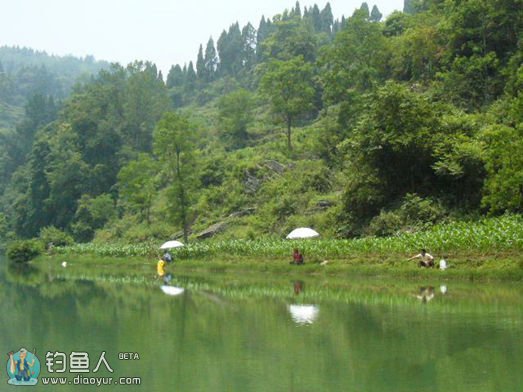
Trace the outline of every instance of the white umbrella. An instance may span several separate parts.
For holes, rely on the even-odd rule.
[[[289,239],[299,239],[314,238],[319,236],[319,233],[314,230],[310,228],[297,228],[292,231],[288,234],[286,238]]]
[[[168,241],[161,245],[160,249],[168,249],[182,247],[184,246],[184,244],[178,241],[174,240],[172,241]]]
[[[177,287],[173,286],[163,285],[162,284],[161,289],[165,294],[172,296],[174,296],[182,294],[184,292],[184,288]]]

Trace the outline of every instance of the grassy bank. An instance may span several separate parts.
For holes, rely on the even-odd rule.
[[[175,269],[186,270],[261,272],[327,274],[391,275],[406,277],[422,277],[445,273],[448,278],[473,279],[490,277],[500,279],[523,280],[523,219],[519,216],[506,216],[473,222],[457,222],[435,226],[427,231],[415,233],[403,233],[393,237],[350,239],[346,240],[324,239],[293,241],[276,239],[213,241],[195,242],[172,251],[176,260]],[[75,264],[84,266],[103,265],[125,265],[127,269],[133,265],[147,265],[151,270],[159,253],[158,244],[147,243],[137,244],[99,244],[89,243],[53,249],[51,259],[73,260]],[[438,259],[444,257],[451,266],[445,271],[419,269],[414,261],[405,260],[422,247],[426,248]],[[299,247],[305,255],[306,265],[298,267],[288,264],[293,247]],[[321,265],[327,259],[327,265]]]
[[[297,246],[308,256],[315,259],[344,258],[353,255],[378,257],[394,254],[407,255],[423,247],[436,256],[441,257],[454,254],[470,253],[479,254],[495,254],[499,252],[514,251],[518,252],[523,250],[523,217],[514,215],[495,218],[490,218],[472,222],[455,222],[437,225],[426,231],[413,233],[403,233],[389,237],[371,237],[341,240],[337,239],[322,239],[291,241],[276,239],[213,241],[194,242],[184,247],[173,250],[179,259],[205,259],[216,256],[245,256],[264,257],[289,256],[291,248]],[[133,256],[155,256],[159,253],[158,243],[116,244],[87,243],[55,248],[54,253],[68,255],[88,254],[102,256],[128,257]]]
[[[288,257],[259,258],[234,256],[230,257],[215,257],[208,259],[181,259],[168,266],[168,272],[185,275],[204,273],[211,274],[249,275],[284,276],[295,278],[306,276],[328,277],[336,277],[349,279],[370,277],[381,279],[395,278],[420,281],[435,280],[484,281],[488,280],[523,281],[522,257],[514,253],[500,253],[496,255],[458,255],[453,258],[449,269],[445,270],[419,268],[415,261],[408,261],[399,255],[390,255],[382,260],[369,256],[362,258],[354,257],[330,259],[326,266],[316,262],[307,262],[302,266],[290,265]],[[126,279],[151,280],[155,279],[156,258],[139,256],[121,257],[104,257],[89,255],[47,255],[36,260],[35,264],[50,266],[56,270],[60,269],[62,261],[67,261],[67,270],[75,273],[77,277],[92,280],[101,275],[122,277]]]

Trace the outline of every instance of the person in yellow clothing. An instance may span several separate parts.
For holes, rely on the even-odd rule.
[[[165,265],[166,267],[166,263],[163,259],[159,259],[157,263],[157,274],[160,278],[164,278],[166,274]]]

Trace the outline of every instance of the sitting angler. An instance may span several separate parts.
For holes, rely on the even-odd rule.
[[[434,258],[431,254],[427,253],[425,249],[421,249],[420,253],[408,259],[409,261],[414,259],[418,259],[420,260],[419,265],[420,267],[424,267],[428,268],[430,267],[434,267]]]

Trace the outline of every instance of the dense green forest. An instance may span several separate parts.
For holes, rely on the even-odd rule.
[[[75,84],[82,80],[87,80],[102,69],[110,67],[108,63],[97,61],[92,57],[80,59],[71,56],[63,57],[53,56],[27,48],[0,46],[0,193],[3,193],[15,170],[26,162],[27,155],[30,151],[34,135],[37,129],[56,119],[61,102],[69,96]]]
[[[29,99],[37,95],[52,97],[56,101],[62,100],[69,95],[74,85],[81,79],[87,80],[90,76],[96,74],[102,69],[109,67],[108,62],[97,61],[91,56],[81,59],[70,56],[63,57],[53,56],[27,48],[0,46],[0,128],[9,128],[15,126],[17,121],[21,121],[23,117],[23,108]]]
[[[271,18],[262,17],[258,26],[234,24],[199,48],[196,62],[172,67],[165,78],[153,63],[143,62],[105,67],[93,77],[79,81],[72,90],[68,84],[52,87],[57,74],[42,91],[35,88],[40,79],[28,82],[7,62],[0,69],[0,105],[25,105],[25,110],[12,116],[19,121],[0,151],[0,237],[5,238],[31,238],[54,228],[64,231],[78,241],[129,242],[173,238],[253,238],[283,234],[298,226],[312,226],[326,236],[341,237],[390,234],[421,230],[440,222],[523,212],[522,0],[406,0],[404,10],[384,18],[378,8],[365,3],[350,16],[334,20],[330,6],[303,8],[299,5]],[[6,68],[11,90],[6,90]]]

